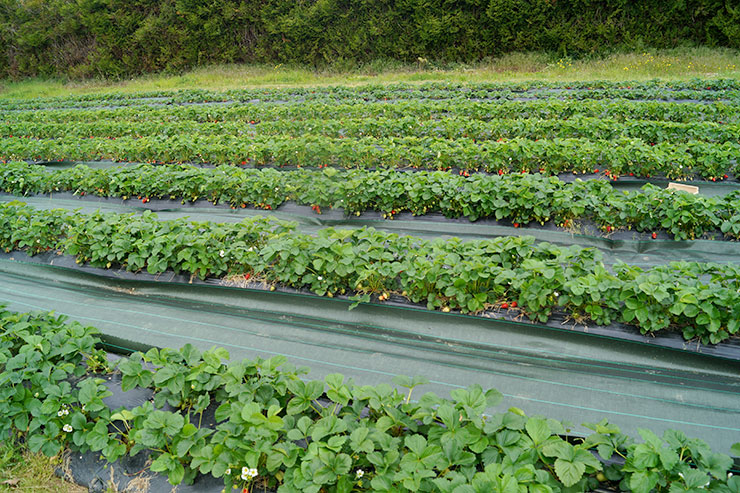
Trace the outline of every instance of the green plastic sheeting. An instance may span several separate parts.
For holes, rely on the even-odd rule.
[[[501,225],[487,224],[483,221],[472,223],[466,219],[434,221],[425,216],[413,217],[409,214],[402,214],[393,220],[386,220],[378,213],[366,213],[358,217],[345,217],[341,211],[326,211],[321,215],[314,214],[309,207],[287,204],[272,212],[252,209],[241,209],[233,210],[225,206],[216,207],[208,203],[182,204],[178,201],[153,200],[145,208],[136,200],[107,199],[92,197],[82,199],[67,193],[50,196],[17,197],[8,195],[0,195],[0,203],[18,200],[38,209],[60,208],[70,210],[78,209],[86,215],[96,211],[122,213],[140,213],[154,208],[161,219],[188,217],[196,221],[235,222],[254,216],[271,216],[299,223],[299,230],[306,233],[312,233],[325,227],[356,228],[367,226],[400,234],[417,236],[427,239],[455,237],[469,240],[507,236],[529,235],[540,241],[545,241],[562,246],[596,247],[603,252],[605,264],[610,265],[618,261],[647,268],[673,261],[686,261],[732,263],[740,263],[740,242],[713,240],[674,241],[667,239],[615,239],[575,234],[552,229],[528,228],[516,228]]]
[[[149,281],[113,279],[73,269],[0,259],[0,302],[18,311],[52,310],[101,329],[110,344],[124,350],[155,346],[178,347],[189,342],[202,348],[221,346],[227,348],[234,359],[285,355],[293,364],[310,366],[312,379],[339,371],[360,384],[388,383],[397,374],[426,376],[432,383],[414,391],[417,399],[427,390],[446,396],[450,390],[475,383],[499,389],[506,397],[504,406],[518,406],[530,415],[539,414],[575,422],[574,432],[583,432],[581,422],[596,422],[604,418],[620,426],[625,433],[636,434],[638,428],[649,428],[659,433],[668,428],[680,429],[689,435],[706,440],[717,451],[729,453],[731,444],[740,440],[740,373],[737,362],[671,349],[655,347],[647,343],[632,343],[576,332],[533,325],[367,303],[349,312],[348,301],[296,294],[194,284]]]

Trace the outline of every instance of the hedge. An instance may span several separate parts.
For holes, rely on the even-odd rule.
[[[164,69],[181,69],[209,63],[234,62],[289,62],[345,65],[381,59],[416,61],[418,57],[443,61],[472,61],[512,51],[539,50],[569,54],[588,54],[617,48],[670,47],[681,44],[740,47],[740,9],[725,0],[648,0],[637,2],[626,0],[462,0],[458,2],[409,0],[361,1],[323,0],[298,2],[231,0],[208,2],[201,0],[84,0],[18,1],[4,0],[0,6],[0,76],[57,75],[84,76],[121,76]]]

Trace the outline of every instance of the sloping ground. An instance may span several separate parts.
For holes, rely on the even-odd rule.
[[[663,188],[670,179],[699,186],[701,197],[736,196],[740,139],[738,82],[725,79],[706,91],[707,81],[675,84],[648,83],[633,89],[617,83],[592,84],[604,90],[594,92],[584,83],[572,90],[550,84],[519,101],[527,87],[480,85],[469,91],[459,86],[427,85],[416,91],[407,87],[343,89],[165,93],[144,95],[157,100],[111,96],[8,103],[0,108],[6,126],[0,133],[0,156],[31,162],[66,160],[66,164],[87,161],[96,168],[111,168],[111,160],[277,167],[425,169],[502,176],[537,171],[569,183],[575,175],[600,180],[639,196],[643,181]],[[740,435],[740,345],[736,333],[718,345],[705,345],[669,330],[646,336],[621,322],[602,327],[587,319],[572,321],[556,315],[546,324],[534,323],[491,296],[488,308],[475,315],[426,309],[393,292],[388,302],[376,302],[382,289],[350,312],[348,298],[322,296],[280,284],[224,283],[219,276],[200,281],[187,274],[128,272],[118,263],[105,270],[76,264],[74,257],[49,252],[29,258],[18,247],[0,256],[0,302],[17,311],[52,310],[101,329],[111,349],[127,351],[152,347],[226,347],[235,359],[284,355],[293,363],[312,367],[312,379],[339,372],[364,385],[389,381],[394,375],[423,375],[431,381],[424,389],[443,395],[474,383],[503,392],[506,406],[572,422],[575,434],[585,432],[580,423],[608,419],[633,436],[641,427],[660,432],[671,427],[705,440],[718,452],[728,453]],[[434,198],[442,193],[429,188],[430,212],[421,216],[387,209],[382,191],[360,215],[348,216],[340,207],[324,208],[320,216],[310,205],[288,201],[267,212],[271,189],[248,207],[233,209],[183,195],[130,201],[101,188],[79,197],[90,186],[81,170],[80,186],[46,195],[0,196],[0,203],[21,199],[38,210],[59,208],[88,216],[98,210],[116,213],[157,211],[161,220],[179,218],[234,223],[248,217],[269,216],[298,222],[296,231],[314,236],[323,227],[354,228],[366,226],[425,239],[446,238],[480,239],[525,235],[560,246],[594,247],[604,254],[603,264],[610,269],[620,261],[646,269],[678,261],[740,265],[738,231],[720,229],[737,223],[737,211],[725,207],[720,216],[685,193],[660,195],[683,205],[661,209],[665,222],[651,218],[659,203],[643,211],[647,226],[638,232],[621,227],[619,214],[605,223],[594,214],[577,230],[532,218],[525,224],[518,216],[530,212],[525,202],[504,218],[448,219],[435,210]],[[227,98],[229,104],[205,104]],[[431,123],[434,131],[418,130]],[[737,308],[725,306],[723,316]]]

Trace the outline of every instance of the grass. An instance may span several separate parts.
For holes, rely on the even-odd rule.
[[[42,80],[0,81],[0,98],[48,97],[107,92],[131,92],[201,88],[219,90],[254,87],[349,85],[376,83],[443,81],[464,82],[544,80],[553,81],[597,80],[645,80],[654,79],[679,80],[700,77],[740,77],[740,50],[700,47],[613,54],[605,57],[576,60],[555,57],[541,53],[514,53],[476,64],[438,64],[422,59],[412,65],[380,60],[357,67],[339,65],[318,69],[279,65],[221,65],[198,68],[181,74],[155,74],[122,81],[91,80],[79,81]]]
[[[41,454],[33,454],[20,444],[5,440],[0,445],[0,492],[44,492],[67,493],[78,493],[87,492],[87,489],[54,476],[55,467],[61,462],[59,458],[48,458]]]

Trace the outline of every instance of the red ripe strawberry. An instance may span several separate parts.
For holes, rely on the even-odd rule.
[[[519,223],[513,223],[513,225],[516,229],[517,228],[519,227]]]
[[[250,273],[246,273],[244,276],[245,280],[249,280],[251,276],[251,274]]]
[[[509,304],[505,302],[503,304],[502,302],[501,308],[503,309],[507,309],[509,308]]]
[[[724,174],[723,177],[724,179],[728,179],[729,176],[726,174]]]
[[[599,169],[594,169],[593,173],[594,172],[595,173],[599,173]]]
[[[516,301],[512,301],[510,305],[512,308],[516,308],[517,307],[517,303]]]
[[[612,227],[609,225],[606,226],[606,231],[609,232],[613,231],[612,230]]]
[[[653,232],[651,236],[652,236],[652,239],[656,239],[657,237],[657,233],[655,232]]]

